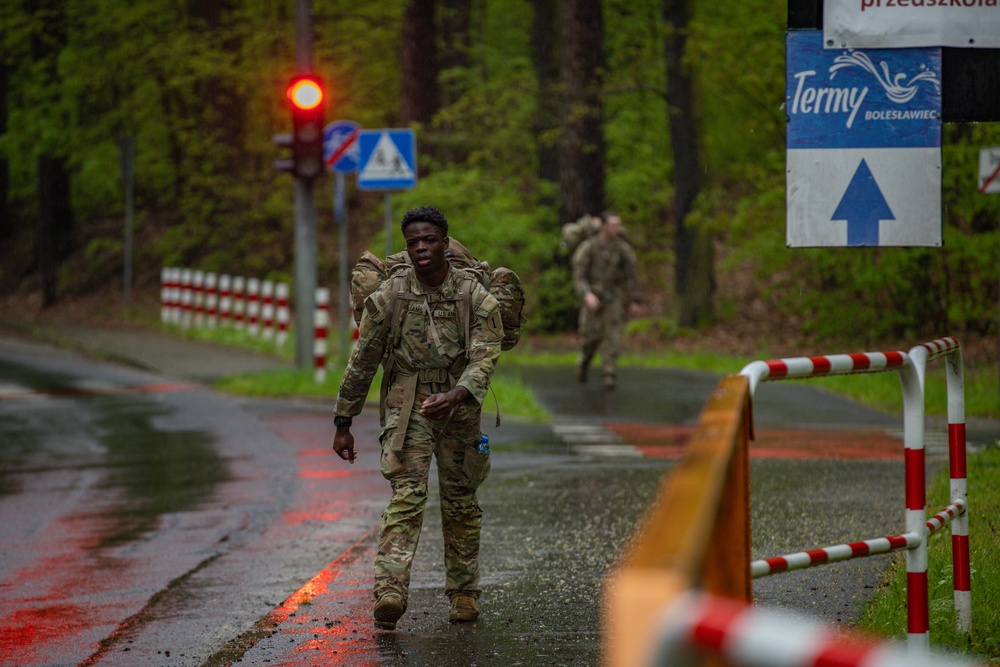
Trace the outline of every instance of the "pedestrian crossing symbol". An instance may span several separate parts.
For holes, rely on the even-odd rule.
[[[375,190],[408,189],[416,186],[416,166],[415,137],[412,130],[383,130],[362,131],[358,136],[359,150],[359,167],[357,184],[360,189]]]

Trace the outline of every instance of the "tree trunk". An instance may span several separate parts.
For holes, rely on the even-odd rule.
[[[701,188],[698,138],[692,77],[684,62],[684,56],[690,11],[689,0],[663,0],[663,14],[666,25],[665,58],[667,80],[666,94],[675,179],[674,207],[676,254],[675,275],[676,309],[679,326],[693,327],[710,324],[713,319],[714,265],[711,236],[709,232],[687,226],[687,217]]]
[[[10,237],[13,232],[13,223],[11,219],[9,205],[9,160],[4,156],[0,154],[0,240]],[[8,110],[7,99],[8,78],[7,69],[4,63],[0,62],[0,136],[6,135],[7,131]]]
[[[561,79],[564,92],[561,123],[562,127],[559,156],[561,209],[559,218],[563,221],[573,220],[586,213],[600,213],[604,207],[605,187],[605,149],[601,95],[603,56],[603,21],[601,0],[563,0],[561,22]]]
[[[441,8],[440,29],[442,46],[440,62],[442,70],[467,70],[471,65],[471,47],[472,3],[468,0],[443,0]],[[447,85],[439,83],[441,95],[441,104],[445,106],[455,103],[465,92],[466,85],[453,82]]]
[[[71,248],[72,213],[70,197],[70,181],[65,159],[42,153],[38,160],[39,208],[36,241],[36,254],[42,290],[42,307],[48,307],[56,301],[58,294],[58,271],[61,261]]]
[[[555,183],[559,181],[559,147],[555,138],[559,125],[559,94],[558,87],[559,67],[557,35],[558,7],[558,0],[532,0],[533,11],[533,26],[532,35],[533,57],[538,87],[536,119],[534,128],[537,139],[537,145],[540,179]]]
[[[437,54],[437,34],[435,28],[435,0],[408,0],[404,9],[402,25],[402,42],[401,65],[402,83],[401,120],[404,127],[417,122],[427,127],[440,107],[440,97],[438,87],[439,68]]]

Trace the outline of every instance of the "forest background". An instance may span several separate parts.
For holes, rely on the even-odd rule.
[[[572,331],[576,315],[566,253],[560,246],[560,225],[608,207],[619,211],[638,253],[645,295],[644,316],[629,324],[633,341],[780,355],[901,348],[945,335],[957,336],[971,356],[996,360],[1000,199],[977,193],[978,152],[1000,142],[998,124],[946,124],[943,154],[944,245],[940,248],[790,249],[785,246],[785,4],[784,0],[434,0],[365,3],[331,0],[313,3],[314,70],[328,85],[327,120],[352,119],[367,128],[410,126],[416,129],[420,178],[416,189],[391,195],[395,219],[410,206],[432,203],[446,212],[457,238],[492,265],[514,267],[528,288],[528,336]],[[125,233],[120,162],[122,139],[133,138],[136,148],[135,290],[158,299],[160,267],[178,266],[292,282],[294,206],[292,177],[273,168],[273,134],[291,129],[284,91],[295,70],[294,1],[0,0],[0,309],[23,303],[41,311],[94,292],[109,302],[121,299]],[[384,194],[358,191],[349,176],[350,262],[368,247],[381,254]],[[331,176],[318,180],[319,284],[334,287],[338,273]]]

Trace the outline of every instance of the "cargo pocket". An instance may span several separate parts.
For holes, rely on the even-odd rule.
[[[473,491],[479,487],[489,476],[491,465],[489,452],[479,452],[476,448],[479,442],[478,437],[476,442],[465,446],[465,453],[463,465],[464,473],[468,481],[470,487]]]
[[[379,438],[381,447],[380,470],[384,478],[391,482],[401,468],[401,463],[397,454],[391,451],[388,446],[389,441],[395,432],[395,427],[384,429]]]

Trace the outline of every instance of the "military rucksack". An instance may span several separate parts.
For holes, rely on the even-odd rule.
[[[460,269],[465,275],[459,295],[464,344],[468,348],[471,313],[477,305],[471,301],[472,281],[478,281],[498,301],[503,329],[501,349],[505,351],[514,347],[519,341],[522,327],[526,320],[523,311],[525,297],[518,275],[503,266],[491,272],[487,263],[478,260],[460,243],[451,237],[446,256],[453,267]],[[384,261],[366,250],[351,272],[351,290],[355,321],[359,326],[367,298],[386,280],[390,278],[394,281],[389,290],[389,302],[382,326],[395,337],[387,346],[385,356],[382,361],[383,375],[380,390],[380,424],[384,427],[388,384],[395,362],[395,349],[399,343],[399,323],[401,319],[402,303],[408,296],[404,290],[407,273],[412,267],[408,254],[404,251],[390,255]],[[496,426],[500,425],[499,405],[497,405]]]
[[[566,249],[569,256],[572,257],[578,247],[587,239],[597,234],[601,226],[601,221],[599,217],[586,214],[575,221],[563,224],[561,230],[561,246]]]
[[[465,246],[451,237],[446,255],[451,264],[479,282],[499,302],[503,331],[502,350],[506,351],[513,348],[519,341],[526,318],[523,314],[525,295],[519,278],[515,272],[502,266],[491,272],[487,262],[477,260]],[[366,250],[353,269],[351,275],[351,293],[355,321],[359,326],[366,299],[384,280],[402,274],[410,268],[409,255],[404,251],[390,255],[384,260]],[[466,332],[468,328],[469,307],[466,306],[462,314]],[[394,301],[396,290],[392,290],[389,297]],[[394,309],[391,304],[390,313]]]
[[[600,231],[602,224],[601,217],[585,214],[575,221],[563,224],[561,230],[561,245],[566,251],[568,255],[572,258],[579,246],[586,240],[596,235]],[[629,243],[628,234],[623,227],[619,237]]]

